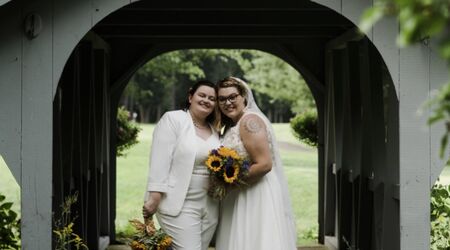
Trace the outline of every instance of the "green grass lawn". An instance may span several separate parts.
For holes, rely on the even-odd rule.
[[[12,174],[8,168],[1,155],[0,156],[0,193],[6,196],[6,202],[13,202],[12,210],[13,210],[20,213],[20,188],[18,184],[15,180]]]
[[[316,150],[301,143],[291,134],[289,124],[274,124],[274,127],[277,139],[280,143],[280,151],[288,181],[292,201],[297,221],[297,225],[299,238],[299,245],[304,245],[311,244],[311,241],[305,240],[300,237],[307,229],[317,228],[317,206],[318,202],[317,185],[317,154]],[[125,157],[118,158],[117,165],[117,209],[116,228],[118,232],[129,232],[128,220],[134,218],[139,218],[141,215],[141,211],[147,178],[148,165],[152,133],[154,125],[144,124],[141,132],[139,136],[139,143],[130,149]],[[0,155],[0,193],[6,194],[7,200],[14,202],[13,209],[20,212],[20,190],[12,175]],[[450,184],[450,167],[446,167],[440,177],[440,182],[444,184]]]
[[[296,217],[300,244],[311,244],[312,242],[301,239],[300,236],[306,229],[317,228],[317,202],[318,198],[317,189],[317,155],[316,150],[306,146],[296,140],[291,134],[289,124],[274,124],[277,140],[289,143],[290,149],[282,149],[280,151],[288,181],[293,205]],[[139,218],[141,215],[141,210],[146,182],[152,133],[154,125],[142,125],[142,130],[139,136],[139,144],[135,146],[128,152],[126,157],[118,158],[117,175],[117,212],[116,227],[118,232],[129,232],[128,220],[132,218]]]

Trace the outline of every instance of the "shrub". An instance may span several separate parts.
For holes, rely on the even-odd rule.
[[[5,196],[0,194],[0,249],[20,249],[20,224],[17,218],[17,213],[10,209],[14,203],[10,202],[4,202],[6,198]]]
[[[319,226],[316,225],[312,226],[307,229],[302,233],[301,238],[307,240],[317,241],[318,239],[318,227]]]
[[[124,156],[125,154],[124,152],[132,146],[138,143],[137,136],[141,129],[134,122],[129,119],[129,112],[123,107],[119,107],[117,115],[117,135],[116,150],[117,156]]]
[[[430,215],[431,227],[431,236],[430,234],[431,248],[433,250],[439,250],[450,249],[450,230],[449,232],[450,224],[450,185],[445,186],[440,184],[435,184],[431,192],[431,211]]]
[[[318,122],[317,113],[313,110],[308,110],[304,112],[299,114],[290,120],[290,125],[293,131],[294,136],[303,142],[311,146],[316,147],[318,143],[317,126]]]

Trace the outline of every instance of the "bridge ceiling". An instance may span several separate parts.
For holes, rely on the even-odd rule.
[[[270,2],[240,1],[228,1],[224,3],[191,1],[140,1],[125,7],[105,18],[93,30],[107,40],[120,40],[124,39],[134,43],[153,43],[164,42],[182,38],[184,43],[197,43],[207,38],[209,42],[228,42],[232,41],[293,43],[307,39],[327,41],[341,34],[354,25],[334,11],[309,1],[288,1],[283,0]]]
[[[309,73],[308,79],[315,79],[307,82],[314,90],[314,85],[319,89],[323,88],[324,80],[324,49],[327,42],[341,35],[355,26],[349,20],[333,10],[310,1],[279,0],[275,1],[236,0],[222,1],[183,1],[179,0],[153,1],[142,0],[124,7],[109,15],[94,27],[93,31],[110,44],[114,59],[111,64],[111,77],[113,85],[119,86],[138,68],[139,61],[143,62],[149,60],[148,51],[163,47],[167,50],[173,49],[196,48],[229,48],[258,49],[276,53],[274,50],[284,54],[284,59],[304,69],[302,73]]]

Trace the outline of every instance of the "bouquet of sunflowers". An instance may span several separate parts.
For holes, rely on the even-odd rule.
[[[210,172],[210,182],[208,190],[208,194],[213,198],[217,200],[222,200],[226,195],[228,188],[233,186],[238,187],[248,184],[244,180],[247,175],[248,175],[250,164],[248,160],[244,159],[234,150],[227,147],[222,146],[217,149],[211,150],[205,163]]]
[[[172,241],[171,237],[166,234],[162,229],[156,229],[152,218],[144,219],[144,223],[143,223],[137,219],[134,219],[129,221],[136,231],[136,232],[130,240],[128,240],[128,245],[134,250],[171,250]]]

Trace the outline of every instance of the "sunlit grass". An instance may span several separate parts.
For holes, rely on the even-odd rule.
[[[16,212],[20,215],[20,188],[4,160],[1,155],[0,158],[0,194],[2,194],[6,196],[6,201],[9,202],[13,202],[12,210]]]
[[[280,151],[288,181],[294,211],[296,216],[299,239],[299,244],[310,244],[310,242],[300,239],[300,236],[305,230],[317,225],[317,203],[318,198],[317,189],[317,154],[315,149],[312,149],[299,142],[291,135],[288,124],[275,124],[274,129],[278,140],[291,143],[292,149]],[[118,158],[117,175],[117,211],[116,228],[118,232],[125,232],[129,231],[128,220],[132,218],[140,218],[147,176],[151,141],[151,136],[153,131],[154,125],[145,124],[141,125],[143,129],[139,136],[139,143],[130,150],[125,158],[124,157]],[[297,147],[302,147],[307,150],[298,150]]]

